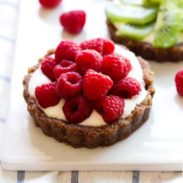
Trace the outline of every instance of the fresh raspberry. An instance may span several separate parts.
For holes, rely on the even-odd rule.
[[[101,71],[101,67],[103,60],[103,58],[97,51],[93,50],[84,50],[80,52],[76,58],[76,62],[78,67],[78,69],[82,74],[86,74],[85,73],[88,69],[92,69],[96,71]]]
[[[114,43],[112,41],[102,38],[97,38],[95,39],[87,40],[81,43],[80,45],[81,49],[85,50],[86,49],[91,49],[95,50],[101,54],[104,55],[113,53],[114,49]]]
[[[183,69],[181,70],[176,73],[175,80],[176,87],[177,91],[180,96],[183,96]]]
[[[67,99],[63,107],[63,111],[65,115],[65,116],[69,123],[78,123],[88,118],[92,112],[93,108],[89,101],[83,97],[82,96],[78,96],[76,97],[71,99]]]
[[[63,60],[59,63],[61,64],[56,65],[53,71],[54,75],[55,78],[58,79],[60,75],[67,72],[74,71],[76,72],[77,71],[77,67],[76,63],[75,63],[71,61],[65,60]]]
[[[76,56],[79,52],[80,51],[80,47],[75,43],[71,41],[65,40],[66,41],[61,41],[57,48],[56,47],[55,56],[56,62],[58,63],[63,60],[66,59],[66,60],[75,61]]]
[[[57,83],[58,93],[59,93],[61,97],[65,98],[69,98],[77,95],[80,94],[81,90],[82,80],[82,78],[79,73],[73,72],[68,72],[63,74],[58,78]]]
[[[50,79],[53,81],[54,81],[54,77],[53,70],[56,65],[55,59],[52,58],[48,56],[46,56],[42,61],[41,65],[41,69],[44,74]]]
[[[77,34],[81,32],[85,24],[86,20],[86,13],[82,10],[73,10],[62,14],[60,17],[60,22],[62,26],[63,26],[66,31],[72,34]]]
[[[117,96],[109,95],[111,96],[105,96],[103,97],[98,101],[96,105],[96,109],[102,116],[106,123],[112,124],[112,123],[116,122],[120,118],[123,113],[124,107],[124,100],[121,98]]]
[[[36,97],[40,106],[44,108],[47,108],[48,107],[57,105],[60,99],[59,94],[58,96],[56,84],[55,82],[51,82],[53,83],[44,84],[40,86],[36,87],[35,94]]]
[[[61,2],[63,0],[39,0],[40,3],[42,7],[50,9],[57,7]]]
[[[89,49],[95,50],[101,54],[103,54],[103,40],[102,42],[100,38],[96,38],[96,39],[87,40],[81,43],[80,46],[82,50]]]
[[[115,54],[111,54],[106,56],[105,55],[103,62],[102,68],[102,72],[107,75],[108,75],[115,81],[125,78],[131,69],[131,65],[129,61],[125,58],[119,55]]]
[[[138,95],[141,90],[141,88],[140,84],[136,79],[129,77],[126,78],[121,80],[115,83],[112,90],[114,95],[115,95],[119,96],[123,98],[127,98],[129,99],[136,95]]]
[[[115,47],[114,43],[110,40],[104,39],[103,53],[103,55],[112,54],[114,51]]]
[[[110,77],[105,75],[101,73],[99,73],[93,70],[89,69],[86,73],[83,79],[83,86],[84,96],[91,100],[97,100],[101,98],[101,97],[106,95],[111,88],[113,84],[113,82]]]

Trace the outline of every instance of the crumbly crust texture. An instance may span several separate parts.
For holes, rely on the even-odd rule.
[[[53,137],[60,142],[66,143],[76,148],[80,147],[95,148],[101,146],[108,146],[113,144],[127,137],[131,134],[143,124],[148,118],[152,103],[152,99],[154,94],[154,89],[152,85],[153,79],[153,74],[149,67],[149,64],[143,59],[140,56],[138,59],[143,69],[145,85],[146,89],[149,92],[143,102],[134,109],[130,115],[125,118],[122,118],[114,124],[100,127],[96,127],[84,126],[76,124],[69,124],[61,120],[53,118],[47,117],[43,111],[41,110],[36,101],[35,98],[31,97],[28,92],[28,84],[30,79],[33,72],[38,68],[39,64],[29,69],[28,73],[23,80],[24,90],[23,94],[26,102],[28,110],[34,120],[35,125],[41,128],[44,133],[48,136]],[[53,51],[49,51],[49,54],[53,53]]]
[[[160,48],[156,48],[150,43],[142,41],[137,41],[127,38],[121,37],[123,36],[118,36],[115,34],[116,30],[115,26],[108,20],[107,23],[109,32],[112,40],[117,43],[125,45],[127,47],[133,52],[137,55],[138,55],[148,60],[151,60],[159,62],[167,62],[165,61],[177,62],[183,60],[183,42],[180,43],[173,47],[166,49]]]

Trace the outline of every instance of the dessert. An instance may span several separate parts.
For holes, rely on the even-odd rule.
[[[94,148],[100,146],[109,146],[127,137],[143,124],[148,118],[151,107],[154,90],[152,85],[153,81],[153,74],[149,67],[148,63],[140,57],[136,57],[132,52],[121,46],[115,45],[112,41],[100,38],[89,40],[83,42],[79,45],[70,41],[62,41],[55,50],[51,50],[40,60],[38,64],[29,69],[29,73],[25,77],[23,82],[24,88],[24,97],[28,107],[28,110],[33,118],[36,126],[39,126],[46,135],[51,136],[60,141],[76,147],[83,147]]]
[[[146,59],[154,60],[159,62],[168,61],[178,61],[183,60],[183,21],[183,15],[182,11],[183,5],[183,0],[149,0],[151,1],[143,0],[136,1],[132,0],[117,0],[108,4],[106,8],[107,23],[110,34],[113,41],[123,44],[135,53],[141,56]]]

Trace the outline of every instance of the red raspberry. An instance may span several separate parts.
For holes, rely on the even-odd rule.
[[[129,77],[126,78],[121,80],[115,83],[112,90],[114,95],[117,95],[123,98],[127,98],[129,99],[136,95],[138,95],[141,90],[141,88],[140,84],[136,79]]]
[[[112,54],[114,51],[115,47],[114,43],[110,40],[104,39],[103,53],[103,55]]]
[[[124,107],[124,100],[121,98],[117,96],[109,95],[111,96],[105,96],[98,101],[96,105],[96,109],[102,116],[106,123],[112,124],[112,123],[116,122],[120,118],[123,113]]]
[[[176,73],[175,80],[176,87],[177,91],[180,96],[183,96],[183,69],[181,70],[180,71]]]
[[[53,70],[56,65],[55,59],[52,58],[48,56],[46,56],[42,61],[41,65],[41,69],[44,74],[50,79],[53,81],[54,81],[54,77]]]
[[[76,62],[78,67],[78,69],[82,74],[86,74],[85,73],[88,69],[92,69],[98,71],[102,70],[101,69],[101,67],[103,60],[102,56],[96,51],[94,50],[84,50],[80,52],[76,58]]]
[[[72,71],[77,71],[77,67],[76,63],[75,63],[71,61],[65,60],[63,60],[59,63],[61,64],[56,65],[53,71],[54,75],[54,76],[57,80],[61,74]]]
[[[72,34],[77,34],[81,32],[85,24],[86,20],[86,13],[82,10],[73,10],[62,14],[60,17],[60,22],[62,26],[63,26],[66,31]]]
[[[36,97],[40,106],[44,108],[47,108],[48,107],[57,105],[60,99],[60,98],[57,92],[56,83],[54,82],[52,83],[44,84],[40,86],[36,87],[35,94]]]
[[[102,38],[95,38],[97,39],[93,39],[85,41],[80,44],[81,49],[85,50],[86,49],[93,49],[100,53],[100,54],[104,55],[113,53],[114,49],[114,43],[112,41]]]
[[[68,60],[75,61],[76,56],[79,52],[80,51],[80,47],[75,43],[71,41],[68,41],[64,40],[66,41],[61,41],[57,48],[56,49],[55,54],[55,58],[57,62],[58,63],[63,60],[65,59]]]
[[[102,72],[107,75],[108,75],[115,81],[125,78],[131,69],[131,65],[129,61],[125,58],[119,55],[115,54],[111,54],[106,56],[105,55],[103,62],[102,68]]]
[[[39,0],[40,3],[42,7],[50,9],[57,7],[61,2],[63,0]]]
[[[86,73],[83,79],[83,84],[84,96],[91,100],[97,100],[101,98],[101,97],[106,95],[111,88],[113,84],[113,82],[110,77],[105,75],[101,73],[99,73],[93,70],[89,69]]]
[[[63,111],[65,115],[65,116],[69,123],[78,123],[88,118],[92,112],[93,108],[89,101],[85,99],[85,98],[81,96],[77,96],[77,97],[71,99],[67,99],[63,107]]]
[[[57,85],[58,91],[61,97],[65,98],[69,98],[77,95],[81,92],[82,78],[79,73],[73,72],[68,72],[63,74],[58,78],[57,83]]]

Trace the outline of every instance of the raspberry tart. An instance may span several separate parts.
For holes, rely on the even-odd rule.
[[[100,38],[84,41],[79,45],[71,41],[62,40],[55,50],[50,50],[44,57],[40,59],[38,64],[29,69],[29,73],[25,77],[23,82],[24,88],[24,97],[28,107],[28,110],[33,118],[36,126],[40,127],[45,134],[53,137],[59,141],[66,143],[75,147],[82,147],[95,148],[99,146],[109,146],[127,137],[143,124],[148,118],[151,107],[154,90],[152,85],[153,81],[153,74],[149,67],[148,63],[144,59],[137,57],[131,52],[125,48],[115,44],[109,40]]]
[[[110,34],[113,41],[120,43],[128,47],[130,50],[146,59],[154,60],[159,62],[170,61],[174,62],[183,60],[183,15],[182,11],[183,7],[183,0],[140,0],[136,1],[132,0],[115,0],[112,2],[110,2],[106,8],[107,23]]]

